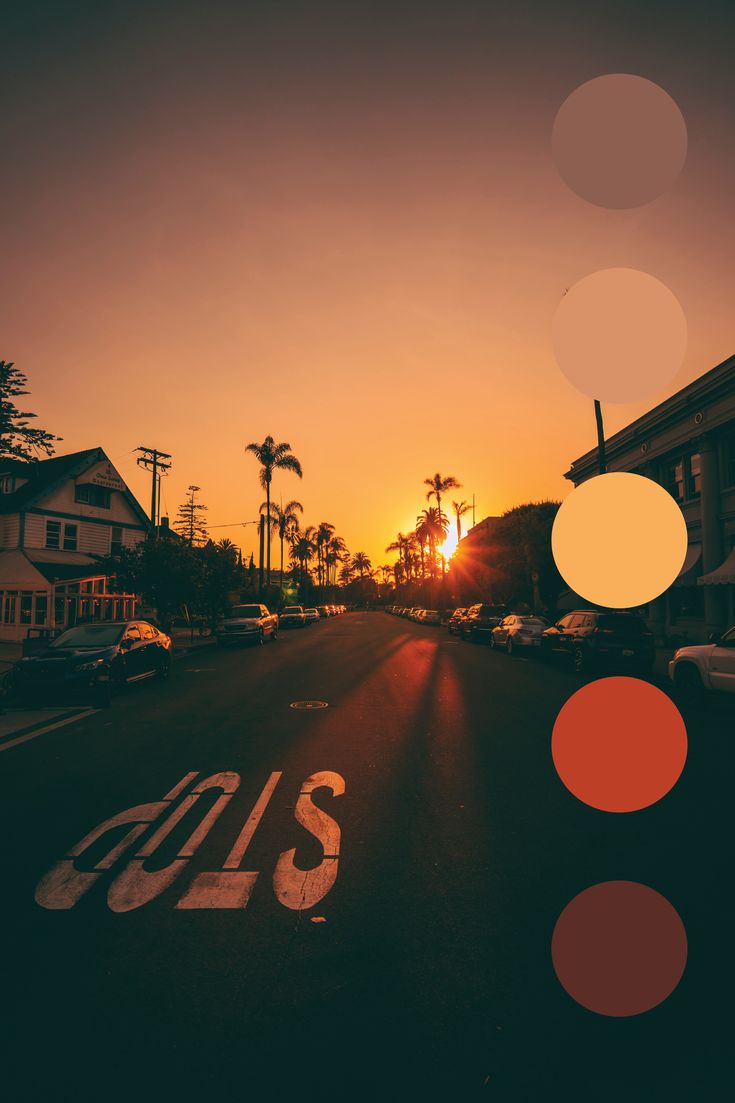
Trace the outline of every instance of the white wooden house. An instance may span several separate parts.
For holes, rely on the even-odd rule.
[[[137,545],[147,534],[150,528],[148,517],[100,447],[32,463],[0,459],[0,641],[17,641],[42,633],[54,633],[82,619],[111,620],[134,616],[136,595],[115,593],[112,579],[104,572],[100,560],[121,548]]]

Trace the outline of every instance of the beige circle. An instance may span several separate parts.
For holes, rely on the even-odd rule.
[[[594,272],[575,283],[561,299],[552,321],[552,344],[558,365],[569,381],[584,394],[601,401],[624,403],[643,399],[668,385],[681,367],[687,347],[687,323],[681,305],[666,285],[647,273],[627,268],[611,268]]]
[[[595,477],[580,484],[563,502],[555,518],[552,533],[552,551],[558,570],[570,588],[592,604],[613,608],[635,608],[655,599],[670,586],[681,570],[688,545],[686,524],[680,508],[668,492],[652,480],[636,474],[617,472]]]
[[[681,171],[687,155],[687,128],[679,107],[662,88],[650,80],[631,74],[606,74],[582,84],[566,99],[557,113],[552,132],[552,153],[560,175],[576,194],[596,205],[616,209],[632,208],[650,202],[671,186]]]

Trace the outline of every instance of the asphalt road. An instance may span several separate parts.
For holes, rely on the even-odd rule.
[[[380,613],[355,613],[281,636],[275,645],[224,653],[206,648],[179,660],[169,684],[141,683],[104,710],[13,748],[1,757],[2,919],[3,1081],[11,1100],[224,1098],[582,1100],[721,1098],[727,1080],[733,957],[731,788],[735,738],[731,709],[688,716],[690,751],[686,770],[671,794],[650,809],[621,817],[591,810],[568,793],[552,768],[549,737],[558,709],[579,684],[571,672],[500,654]],[[636,1018],[610,1020],[574,1004],[555,979],[548,950],[554,923],[566,903],[587,885],[614,879],[639,880],[661,891],[677,908],[687,928],[690,960],[681,983],[664,1005]],[[189,786],[222,771],[237,773],[230,799],[205,791],[146,863],[145,870],[174,870],[173,882],[159,894],[135,853],[162,821],[159,817],[112,867],[85,881],[60,862],[95,826],[132,807],[161,801],[190,773]],[[177,907],[195,884],[211,904],[242,826],[263,811],[238,869],[258,876],[225,883],[250,896],[246,907]],[[78,859],[77,870],[90,873],[131,826],[116,827]],[[208,810],[222,810],[208,834],[185,845]],[[296,711],[289,703],[307,699],[328,702],[324,710]],[[311,797],[309,778],[327,770],[333,777]],[[323,890],[325,895],[303,911],[297,902]],[[318,805],[340,828],[315,818]],[[72,907],[60,902],[90,885]],[[326,850],[295,816],[324,838]]]

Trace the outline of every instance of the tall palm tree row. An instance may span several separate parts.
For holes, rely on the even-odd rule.
[[[435,578],[441,565],[441,574],[443,579],[446,565],[441,549],[446,539],[450,523],[442,507],[442,496],[451,490],[461,488],[461,483],[453,476],[444,476],[438,472],[424,480],[424,485],[429,488],[426,495],[427,502],[436,499],[436,504],[422,510],[417,517],[415,529],[412,533],[399,532],[394,540],[387,546],[386,552],[398,552],[398,561],[392,568],[396,585],[416,579]],[[453,501],[452,508],[456,520],[458,539],[461,539],[461,519],[472,507],[464,500],[459,502]]]
[[[260,482],[266,493],[266,508],[265,512],[267,531],[267,584],[270,585],[271,563],[271,486],[274,470],[287,470],[302,478],[303,474],[300,462],[292,452],[290,444],[286,442],[276,443],[273,437],[268,435],[261,444],[253,441],[246,446],[245,451],[254,455],[260,465]]]
[[[426,496],[428,502],[435,496],[440,517],[442,513],[441,504],[441,496],[450,490],[461,488],[461,483],[453,476],[443,476],[438,472],[432,476],[428,477],[424,480],[424,485],[429,487]],[[442,561],[442,575],[444,574],[445,566],[443,558]]]
[[[293,500],[283,506],[278,504],[265,502],[260,505],[260,513],[264,515],[271,531],[278,535],[280,546],[280,568],[281,588],[283,588],[284,570],[284,542],[290,539],[291,533],[297,529],[299,520],[298,514],[303,512],[303,506],[299,501]]]

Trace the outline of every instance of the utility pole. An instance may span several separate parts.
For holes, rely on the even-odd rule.
[[[476,522],[475,517],[475,494],[473,491],[472,506],[472,514],[473,522],[472,520],[473,528],[474,528]]]
[[[264,549],[265,527],[265,516],[261,513],[259,516],[259,595],[262,600],[264,581]]]
[[[171,469],[171,464],[171,455],[150,447],[140,446],[136,450],[139,454],[136,463],[152,473],[151,512],[151,520],[154,536],[157,535],[157,503],[160,473],[164,473]]]

